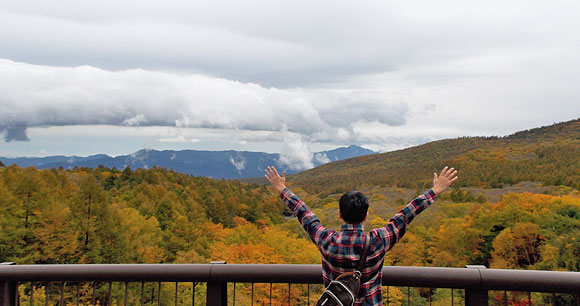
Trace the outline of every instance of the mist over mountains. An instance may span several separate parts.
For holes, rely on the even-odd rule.
[[[71,169],[75,167],[86,167],[95,168],[100,165],[110,168],[114,167],[122,169],[128,166],[133,169],[142,168],[148,169],[157,166],[169,169],[190,175],[230,179],[254,177],[261,177],[266,166],[275,165],[282,171],[286,170],[288,174],[297,173],[301,171],[291,169],[281,158],[281,154],[275,154],[259,152],[235,151],[213,151],[183,150],[179,151],[167,150],[160,151],[148,149],[143,149],[132,154],[113,157],[103,154],[94,155],[86,157],[70,156],[53,156],[38,158],[12,158],[0,157],[0,161],[7,165],[16,164],[21,167],[33,166],[40,169],[59,168]],[[331,150],[313,153],[313,163],[315,167],[326,163],[375,153],[375,152],[361,147],[352,145]]]

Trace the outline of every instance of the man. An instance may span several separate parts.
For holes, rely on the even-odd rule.
[[[280,176],[274,167],[268,167],[265,171],[265,176],[269,183],[279,192],[282,199],[289,209],[293,212],[321,253],[323,270],[323,278],[325,286],[341,274],[345,272],[353,271],[356,267],[364,246],[365,232],[362,224],[368,216],[368,200],[362,193],[353,191],[342,195],[339,201],[339,217],[346,223],[341,226],[341,231],[325,228],[311,210],[295,195],[285,186],[285,172]],[[382,269],[385,255],[404,234],[408,225],[414,218],[418,214],[426,208],[457,179],[457,171],[453,168],[445,167],[438,176],[434,172],[433,188],[429,190],[412,201],[397,213],[384,227],[373,229],[369,232],[370,244],[364,269],[359,294],[355,305],[382,305],[381,283],[382,279]]]

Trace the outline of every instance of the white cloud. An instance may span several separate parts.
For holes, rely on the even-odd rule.
[[[285,133],[284,142],[284,147],[280,155],[280,163],[286,165],[289,169],[294,170],[302,170],[309,169],[314,167],[313,162],[313,154],[305,143],[300,135],[293,133]]]
[[[174,137],[167,137],[159,138],[158,141],[164,143],[195,143],[200,141],[199,139],[193,138],[186,138],[185,136],[181,135]]]
[[[241,171],[245,169],[246,160],[243,158],[239,158],[237,161],[234,157],[230,157],[229,160],[231,164],[235,167],[239,174]]]
[[[322,164],[331,162],[331,161],[325,153],[315,153],[313,157],[313,162],[318,164]]]
[[[391,125],[404,124],[406,108],[398,104],[389,111],[376,111],[390,103],[377,100],[363,100],[357,104],[357,97],[322,91],[288,90],[262,87],[256,84],[244,83],[198,75],[182,75],[142,70],[109,71],[87,66],[70,68],[32,65],[0,59],[0,81],[3,85],[0,89],[0,131],[4,131],[6,141],[27,140],[26,127],[78,125],[161,126],[174,126],[184,128],[201,128],[267,131],[288,131],[309,137],[315,134],[333,135],[338,128],[350,130],[352,121],[361,118],[369,118]],[[159,141],[180,141],[174,138],[163,138]]]
[[[121,124],[121,125],[130,126],[137,126],[142,125],[142,124],[147,122],[145,115],[141,114],[139,114],[134,117],[125,119]]]

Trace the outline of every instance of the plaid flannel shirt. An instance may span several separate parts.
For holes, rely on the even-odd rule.
[[[328,286],[330,282],[341,274],[355,269],[363,249],[365,236],[363,225],[357,224],[342,224],[340,232],[328,229],[321,225],[320,221],[310,209],[295,195],[286,187],[280,195],[285,204],[293,212],[321,253],[324,285]],[[361,287],[355,305],[382,305],[381,283],[382,279],[382,269],[386,252],[390,250],[396,242],[402,238],[406,231],[407,225],[436,199],[436,194],[431,190],[429,190],[412,201],[397,213],[384,227],[373,229],[369,232],[370,242],[367,258],[361,281]]]

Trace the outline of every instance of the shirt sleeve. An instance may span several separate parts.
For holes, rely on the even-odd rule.
[[[416,216],[432,204],[436,200],[437,196],[431,189],[419,196],[408,204],[389,220],[386,226],[372,230],[377,232],[378,236],[384,240],[385,252],[391,249],[394,245],[397,242],[402,238],[406,231],[408,226]]]
[[[294,194],[287,188],[285,188],[280,195],[286,206],[292,211],[299,221],[304,229],[308,234],[311,240],[318,246],[320,241],[325,238],[330,234],[331,230],[326,229],[325,227],[321,225],[320,221],[307,205],[303,202]]]

